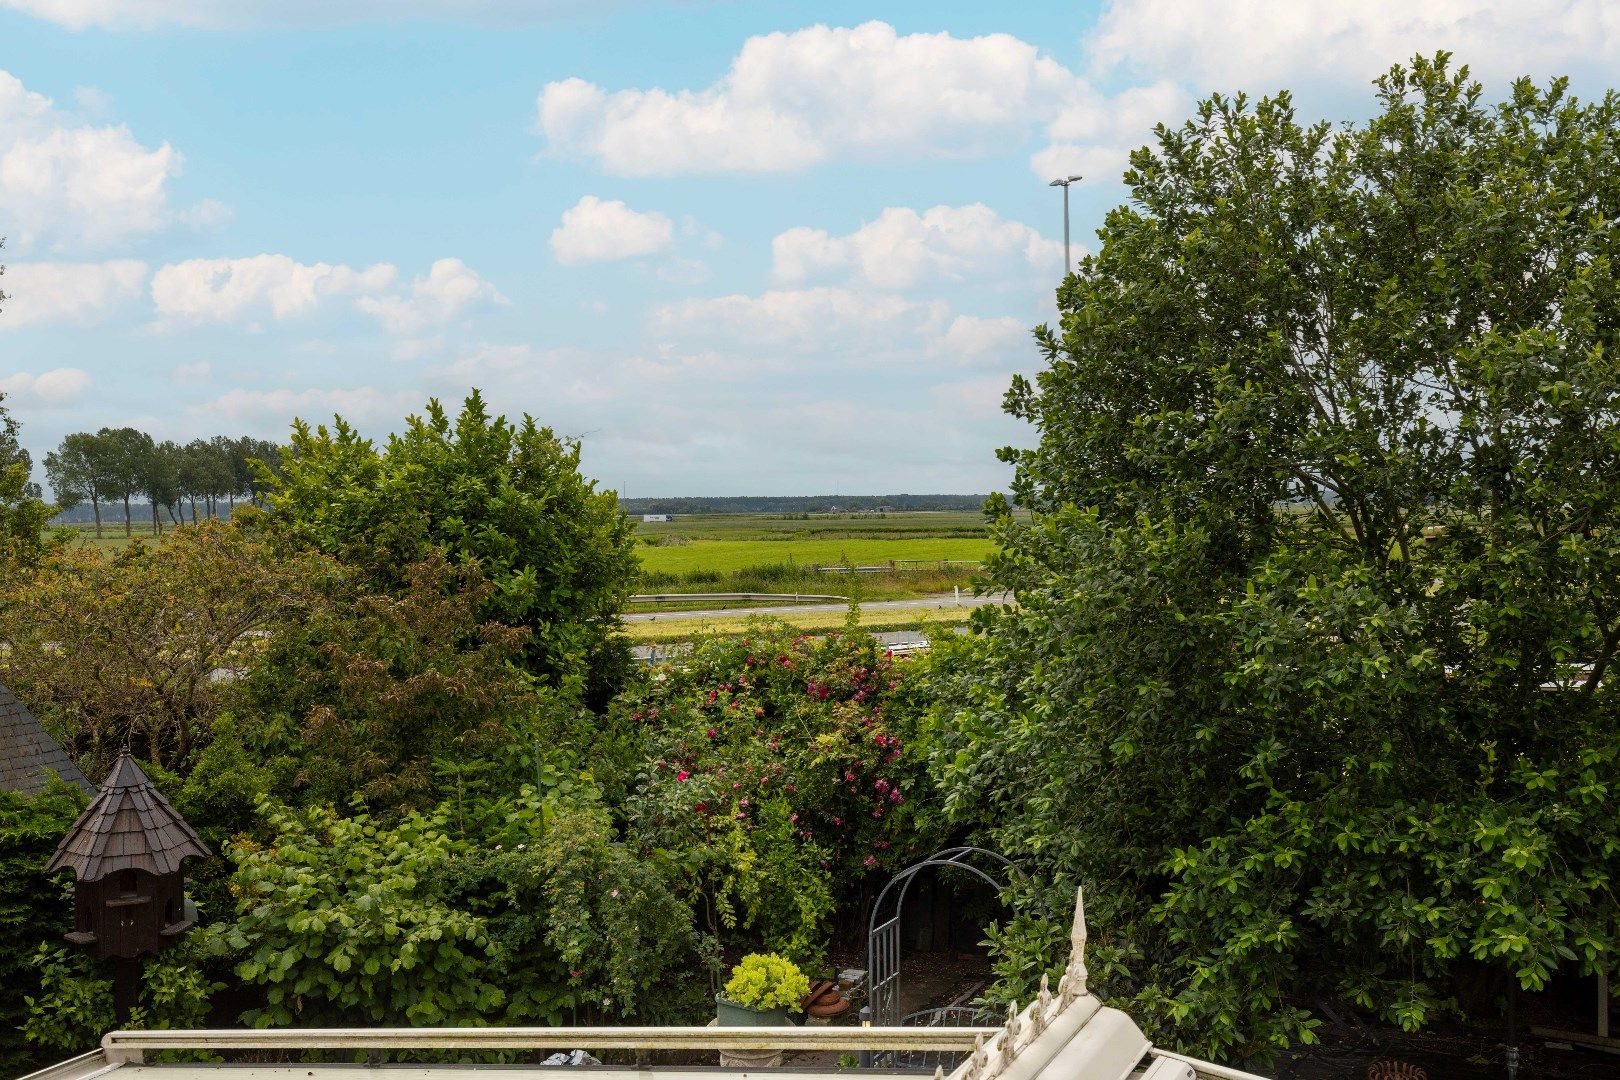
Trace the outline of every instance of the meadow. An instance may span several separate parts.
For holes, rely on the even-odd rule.
[[[907,598],[970,588],[991,546],[981,514],[967,512],[912,512],[883,514],[813,515],[696,515],[665,522],[637,522],[642,575],[640,590],[646,592],[737,592],[837,594],[866,600]],[[836,568],[883,566],[880,572],[839,572]]]

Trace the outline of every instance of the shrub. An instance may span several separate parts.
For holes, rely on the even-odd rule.
[[[793,962],[779,955],[758,953],[745,956],[733,969],[724,989],[726,998],[733,1003],[749,1009],[768,1011],[780,1008],[797,1011],[802,1000],[809,992],[808,979]]]

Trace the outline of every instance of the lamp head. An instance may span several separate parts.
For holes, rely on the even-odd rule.
[[[1050,182],[1049,186],[1057,187],[1060,186],[1066,186],[1067,181],[1062,179],[1056,179]]]

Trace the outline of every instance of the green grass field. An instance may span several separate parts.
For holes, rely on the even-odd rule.
[[[987,528],[982,514],[975,512],[948,511],[919,511],[882,514],[838,514],[794,515],[764,514],[679,515],[673,522],[637,522],[637,534],[644,540],[656,542],[669,537],[693,540],[798,540],[824,538],[982,538]]]
[[[731,572],[766,563],[792,563],[802,566],[874,565],[904,562],[980,561],[992,549],[989,539],[981,538],[842,538],[747,540],[695,540],[676,546],[640,546],[637,550],[645,572],[680,575],[698,569]]]
[[[677,516],[673,522],[636,522],[643,573],[638,592],[704,592],[815,593],[851,596],[864,600],[912,598],[970,587],[991,547],[983,517],[975,512],[899,512],[884,514],[754,514]],[[849,574],[817,571],[816,567],[891,565],[882,573]]]

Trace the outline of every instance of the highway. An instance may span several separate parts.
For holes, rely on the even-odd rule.
[[[782,604],[763,606],[736,606],[698,610],[628,613],[621,617],[626,622],[666,622],[737,617],[751,615],[784,615],[821,612],[840,612],[848,609],[846,603],[813,603],[809,604]],[[861,612],[967,608],[1007,602],[1006,594],[978,596],[964,594],[959,597],[949,593],[913,599],[861,602]]]

